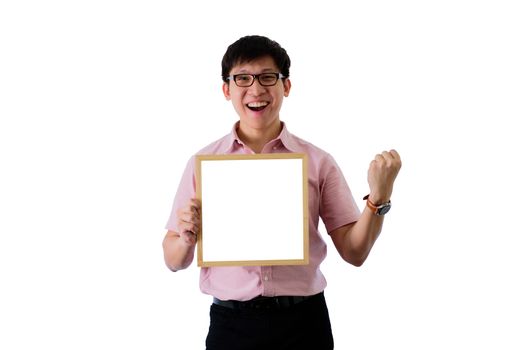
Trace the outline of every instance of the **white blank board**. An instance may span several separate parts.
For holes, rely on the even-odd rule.
[[[197,156],[197,196],[202,202],[202,227],[198,241],[198,266],[290,265],[308,264],[307,158],[305,154],[283,154],[229,155]]]

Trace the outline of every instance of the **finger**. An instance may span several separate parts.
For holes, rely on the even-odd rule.
[[[179,212],[177,213],[178,221],[185,222],[194,222],[192,213],[183,212]]]
[[[184,222],[179,222],[178,227],[179,229],[182,233],[189,232],[194,234],[198,234],[200,230],[200,226],[199,224]]]
[[[395,149],[392,149],[388,152],[396,159],[400,159],[400,155],[399,154]]]
[[[379,163],[384,161],[384,156],[381,154],[376,154],[375,159],[373,159],[377,162],[379,162]]]
[[[387,151],[383,151],[381,154],[384,158],[385,159],[392,159],[393,157],[391,153]]]
[[[390,152],[386,151],[383,151],[382,154],[381,154],[384,159],[386,165],[388,166],[392,165],[395,160],[393,156]]]
[[[199,215],[200,215],[201,207],[201,202],[199,199],[195,198],[191,198],[190,201],[189,206]]]
[[[183,206],[178,209],[179,212],[182,213],[196,213],[198,212],[197,208],[192,205],[191,203],[188,204]]]
[[[187,244],[192,245],[196,243],[197,239],[197,235],[193,233],[189,232],[185,232],[180,236],[186,243]]]
[[[195,207],[191,205],[191,206],[186,207],[183,212],[184,213],[191,216],[196,218],[199,219],[200,217],[200,212],[199,208]]]
[[[192,206],[188,205],[177,210],[177,215],[180,217],[193,217],[197,219],[201,218],[200,217],[200,213],[198,209]],[[192,221],[190,220],[185,220],[188,221]]]
[[[401,162],[402,164],[401,158],[398,152],[394,149],[392,149],[391,151],[390,149],[390,153],[392,157],[393,157],[395,161],[401,165]]]
[[[193,212],[187,213],[189,212],[181,212],[177,213],[177,222],[181,222],[195,224],[199,224],[200,222],[200,217],[194,213]]]
[[[191,198],[190,200],[190,204],[195,207],[198,208],[202,207],[201,206],[201,201],[197,198]]]
[[[180,235],[186,237],[186,238],[189,237],[189,238],[193,237],[197,237],[198,235],[197,229],[195,228],[192,229],[194,230],[183,230]]]
[[[200,230],[198,226],[191,223],[180,222],[177,227],[179,232],[180,232],[180,235],[186,237],[187,239],[187,235],[194,234],[198,234],[199,230]]]

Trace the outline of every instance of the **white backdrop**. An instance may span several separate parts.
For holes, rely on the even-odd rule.
[[[243,35],[262,34],[279,41],[291,56],[292,91],[280,114],[292,132],[330,152],[340,164],[356,197],[367,193],[366,171],[376,152],[395,147],[404,158],[383,233],[363,268],[355,268],[343,262],[331,245],[323,270],[328,280],[327,296],[337,349],[524,349],[522,330],[524,310],[522,280],[524,261],[520,203],[523,197],[522,128],[516,125],[524,115],[524,14],[519,1],[324,1],[320,2],[170,1],[4,1],[0,2],[0,349],[202,349],[207,329],[210,298],[199,293],[197,267],[173,274],[164,267],[161,244],[172,200],[186,162],[195,151],[227,133],[238,118],[221,94],[220,61],[227,46]]]

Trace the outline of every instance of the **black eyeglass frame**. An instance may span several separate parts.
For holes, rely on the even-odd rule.
[[[282,79],[286,78],[282,73],[266,72],[264,73],[256,74],[252,74],[242,73],[228,76],[227,79],[229,81],[234,81],[237,86],[240,87],[249,87],[253,85],[256,79],[258,82],[261,86],[267,87],[271,86],[275,86],[280,79]],[[239,85],[238,84],[236,80],[237,75],[238,76],[250,76],[253,78],[251,82],[251,84],[243,86]],[[263,84],[259,79],[259,77],[263,75],[273,75],[277,78],[273,84]]]

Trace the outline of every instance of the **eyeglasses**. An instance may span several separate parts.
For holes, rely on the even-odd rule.
[[[238,74],[227,77],[229,81],[233,80],[237,86],[242,87],[249,87],[253,85],[256,78],[260,85],[264,87],[277,85],[276,84],[278,80],[284,78],[284,75],[280,73],[262,73],[260,74]]]

